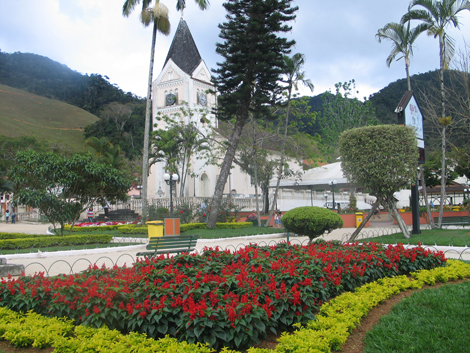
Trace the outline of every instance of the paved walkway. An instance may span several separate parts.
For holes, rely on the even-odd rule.
[[[93,264],[106,267],[131,265],[136,261],[135,253],[145,250],[145,244],[115,248],[109,248],[52,252],[43,252],[24,254],[4,255],[0,256],[7,259],[7,264],[15,264],[24,265],[26,275],[32,275],[37,272],[45,272],[51,276],[61,273],[76,273],[86,269]],[[273,245],[287,239],[286,234],[273,234],[221,239],[200,239],[197,244],[196,249],[199,253],[206,247],[229,249],[234,250],[252,243],[263,245]],[[30,223],[23,222],[15,224],[0,224],[0,232],[13,232],[33,234],[46,234],[49,224]],[[462,258],[470,261],[470,248],[430,247],[430,249],[444,251],[448,258]],[[326,240],[346,240],[345,234],[350,234],[356,229],[352,228],[338,229],[322,238]],[[291,235],[288,240],[292,243],[308,244],[308,237],[296,237]],[[367,232],[372,233],[383,234],[384,228],[376,227],[367,228]]]

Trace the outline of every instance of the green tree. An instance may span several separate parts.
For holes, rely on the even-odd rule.
[[[340,134],[344,131],[354,128],[371,125],[375,125],[378,123],[373,106],[369,100],[362,102],[355,97],[356,92],[354,79],[347,82],[335,84],[336,94],[332,96],[331,92],[327,92],[322,95],[323,105],[323,112],[319,121],[322,128],[322,142],[332,153],[336,153]]]
[[[104,203],[106,199],[111,202],[124,201],[127,197],[127,192],[131,184],[122,171],[112,168],[107,165],[93,162],[91,155],[82,155],[76,154],[69,158],[48,152],[39,153],[31,150],[18,152],[14,166],[8,175],[14,186],[14,201],[19,204],[29,205],[40,209],[54,226],[60,224],[60,231],[63,236],[65,223],[69,222],[73,223],[79,219],[81,213],[95,203]]]
[[[344,223],[341,216],[332,211],[322,207],[310,206],[306,206],[304,207],[300,207],[287,211],[282,218],[282,223],[285,229],[289,232],[302,235],[307,235],[309,238],[309,244],[311,244],[314,239],[322,235],[326,232],[329,233],[335,229],[341,228]]]
[[[382,28],[378,30],[376,37],[380,43],[384,39],[392,40],[392,49],[386,60],[387,65],[389,68],[395,57],[397,61],[403,58],[405,62],[405,66],[408,88],[408,90],[411,90],[411,85],[409,72],[410,58],[413,54],[413,44],[420,34],[427,29],[425,24],[421,24],[410,30],[410,22],[406,25],[392,22],[387,24]]]
[[[147,90],[145,121],[143,149],[142,176],[142,224],[148,217],[147,184],[147,180],[149,168],[149,141],[151,117],[151,110],[152,104],[151,99],[153,75],[154,56],[155,50],[156,36],[157,32],[167,35],[170,33],[170,24],[168,16],[168,10],[166,6],[157,1],[155,6],[152,8],[149,6],[152,0],[143,0],[142,2],[141,21],[145,27],[153,23],[152,39]],[[140,0],[126,0],[123,6],[123,15],[128,17],[136,5],[140,3]]]
[[[89,137],[85,142],[85,146],[91,147],[95,152],[96,160],[100,163],[108,164],[113,168],[119,169],[123,168],[126,164],[126,160],[123,151],[119,145],[114,145],[107,137],[102,137],[99,139],[95,137]]]
[[[301,83],[313,91],[313,85],[310,79],[307,79],[305,73],[302,69],[305,62],[305,54],[297,53],[291,57],[286,55],[284,57],[284,77],[282,81],[286,85],[285,89],[287,97],[287,106],[285,115],[284,130],[284,138],[281,145],[281,152],[278,169],[276,186],[274,192],[272,207],[267,222],[269,225],[277,203],[277,199],[281,180],[283,173],[283,169],[286,151],[286,145],[288,132],[290,112],[291,110],[291,103],[293,96],[293,92],[298,91],[298,85]]]
[[[176,173],[179,175],[180,197],[183,197],[188,174],[189,176],[194,158],[202,158],[202,155],[208,155],[211,145],[209,136],[205,136],[197,127],[197,125],[193,122],[193,118],[196,113],[200,114],[201,120],[205,120],[208,112],[206,109],[195,110],[189,108],[187,104],[183,104],[179,112],[171,116],[157,117],[157,120],[165,120],[166,129],[161,129],[155,130],[152,134],[152,152],[150,155],[151,165],[158,162],[165,162],[168,173]]]
[[[356,183],[368,190],[370,194],[377,198],[371,210],[349,240],[354,241],[357,236],[379,205],[386,207],[401,229],[406,238],[410,237],[409,232],[397,210],[394,193],[409,185],[411,180],[415,180],[418,162],[418,149],[416,145],[416,135],[414,129],[408,126],[392,125],[380,125],[351,129],[342,133],[340,137],[340,150],[343,172],[349,181]]]
[[[228,146],[216,185],[207,224],[207,228],[215,228],[218,211],[222,198],[223,192],[243,129],[250,116],[256,119],[263,117],[269,117],[273,114],[268,107],[275,103],[279,96],[281,87],[279,81],[283,72],[284,65],[283,56],[289,54],[291,46],[296,42],[278,37],[278,33],[288,32],[292,28],[285,23],[294,19],[298,7],[291,7],[291,0],[274,0],[270,1],[256,0],[234,0],[223,4],[228,13],[226,17],[228,21],[219,25],[221,31],[219,36],[225,41],[216,45],[216,52],[224,58],[223,62],[219,63],[213,80],[219,93],[217,115],[220,120],[234,120],[234,128],[228,139]]]
[[[401,23],[404,24],[412,20],[421,20],[426,27],[427,34],[439,39],[440,73],[441,101],[441,116],[440,121],[442,125],[442,164],[441,171],[445,173],[446,151],[446,128],[451,122],[450,117],[446,117],[445,96],[444,71],[448,69],[450,63],[455,51],[454,41],[446,32],[447,26],[452,26],[459,29],[460,25],[458,14],[466,10],[470,10],[470,1],[466,0],[412,0],[409,6],[408,11],[401,19]],[[441,176],[441,205],[446,197],[445,184],[446,186],[445,174]],[[438,227],[442,227],[443,207],[440,207]],[[420,7],[417,9],[413,8]]]

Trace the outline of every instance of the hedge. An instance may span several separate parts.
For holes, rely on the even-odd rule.
[[[0,232],[0,240],[5,239],[11,239],[30,238],[36,238],[43,237],[46,235],[42,234],[34,234],[18,233],[14,233]]]
[[[60,236],[54,236],[56,235],[31,238],[7,239],[0,240],[0,249],[5,250],[9,250],[45,247],[59,245],[59,246],[80,245],[94,243],[98,243],[105,244],[110,242],[113,237],[112,235],[104,234],[78,234],[80,235]]]
[[[100,226],[96,225],[98,226],[89,226],[79,227],[75,226],[72,228],[72,232],[80,232],[99,231],[103,231],[114,230],[118,229],[118,228],[123,225],[110,225]],[[64,230],[65,231],[70,231],[71,226],[69,225],[65,225]]]
[[[123,225],[118,228],[119,233],[126,234],[148,234],[148,226],[132,225]],[[217,229],[236,229],[252,227],[252,222],[236,222],[238,223],[230,222],[226,223],[217,223],[216,226]],[[185,224],[180,224],[180,232],[183,233],[183,232],[195,229],[206,229],[206,223],[189,223]]]

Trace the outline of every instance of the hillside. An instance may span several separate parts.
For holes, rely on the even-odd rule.
[[[85,126],[92,124],[98,120],[96,116],[84,110],[66,103],[32,94],[22,90],[17,89],[4,85],[0,85],[0,133],[6,136],[15,137],[25,135],[33,135],[40,139],[52,141],[57,144],[61,144],[69,146],[73,150],[77,151],[83,149],[84,139],[83,130]]]

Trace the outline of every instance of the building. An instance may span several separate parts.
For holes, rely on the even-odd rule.
[[[196,125],[199,131],[205,134],[212,132],[217,128],[217,119],[210,112],[216,104],[215,88],[211,82],[211,74],[200,54],[185,20],[181,18],[165,61],[162,71],[154,81],[152,89],[153,113],[153,124],[157,124],[157,129],[166,129],[166,122],[155,119],[160,115],[175,116],[186,103],[188,108],[196,110],[207,109],[208,113],[206,120],[201,118],[202,114],[197,112],[191,117],[185,117],[183,123],[187,125],[190,121]],[[215,165],[206,164],[207,159],[194,158],[191,162],[191,167],[186,176],[187,180],[183,193],[183,197],[212,197],[220,169]],[[165,162],[158,162],[150,168],[148,183],[148,199],[169,198],[169,188],[162,177],[165,172]],[[251,184],[249,175],[242,172],[238,166],[234,167],[225,187],[224,193],[228,195],[233,193],[250,195],[254,194],[254,188]],[[223,139],[218,134],[217,139]]]

